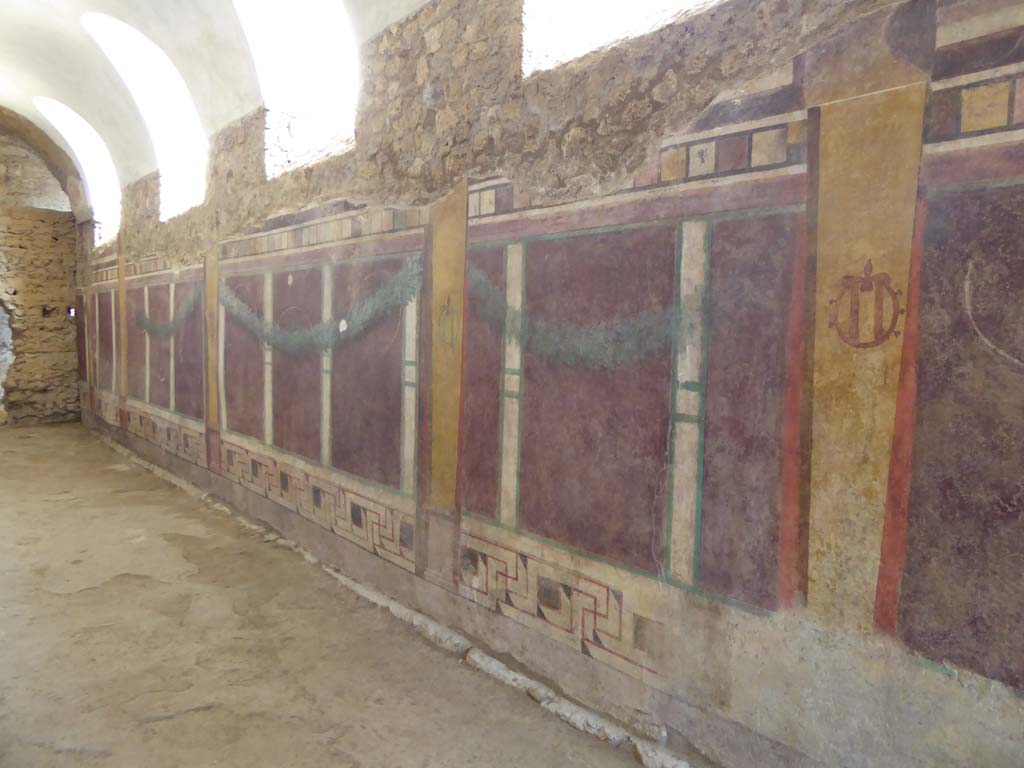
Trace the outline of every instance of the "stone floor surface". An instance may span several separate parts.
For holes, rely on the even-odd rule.
[[[436,648],[382,610],[364,602],[294,552],[265,543],[260,536],[123,458],[80,425],[0,429],[0,767],[5,768],[57,768],[85,766],[140,768],[230,766],[281,768],[445,767],[636,766],[631,753],[583,735],[537,707],[529,698],[484,676]]]

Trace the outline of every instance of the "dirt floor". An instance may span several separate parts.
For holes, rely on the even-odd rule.
[[[539,708],[529,698],[486,677],[432,646],[383,610],[364,602],[296,553],[274,545],[120,456],[79,425],[0,429],[0,766],[7,768],[94,766],[136,768],[222,766],[270,767],[471,766],[636,766],[632,753],[581,734]]]

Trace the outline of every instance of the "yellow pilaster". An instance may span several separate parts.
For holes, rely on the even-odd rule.
[[[456,507],[456,494],[463,355],[463,338],[468,209],[468,184],[464,181],[432,207],[431,280],[430,443],[430,477],[428,503],[436,509],[455,511]]]
[[[820,109],[817,242],[817,268],[813,403],[813,445],[810,507],[808,609],[825,621],[863,630],[872,627],[902,344],[902,315],[909,271],[926,89],[924,82],[823,105]]]
[[[204,272],[205,282],[205,330],[207,362],[206,367],[206,423],[208,427],[215,430],[219,429],[219,342],[218,338],[219,316],[219,254],[214,250],[207,253]]]

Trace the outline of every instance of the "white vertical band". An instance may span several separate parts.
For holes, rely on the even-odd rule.
[[[273,426],[273,382],[272,371],[273,355],[271,346],[265,343],[263,348],[264,364],[264,442],[268,445],[273,445],[274,441]],[[268,324],[273,322],[274,303],[273,298],[273,273],[268,272],[263,275],[263,321]]]
[[[332,440],[331,421],[331,381],[333,357],[333,350],[329,348],[322,351],[321,408],[320,435],[321,439],[320,455],[322,464],[329,467],[331,463],[331,444]],[[324,264],[322,268],[321,278],[322,282],[322,322],[330,322],[333,317],[333,270],[331,264]]]
[[[499,518],[504,525],[513,526],[517,525],[519,496],[520,424],[522,381],[522,352],[519,334],[515,333],[511,323],[506,318],[504,338],[504,370],[501,379],[501,462],[500,473]],[[519,316],[522,310],[524,287],[524,246],[518,242],[506,247],[506,298],[509,314]]]
[[[682,239],[677,290],[679,298],[680,315],[677,336],[673,401],[675,410],[672,421],[670,437],[673,461],[671,472],[671,510],[670,573],[673,578],[692,585],[694,577],[699,477],[702,470],[700,449],[703,355],[703,320],[706,276],[708,221],[703,218],[684,222],[680,228]]]
[[[169,344],[169,408],[172,412],[176,409],[175,396],[175,334],[171,334]],[[176,285],[172,281],[169,286],[169,304],[168,315],[172,328],[175,318],[175,301]]]
[[[401,490],[407,494],[413,494],[415,490],[416,456],[416,430],[418,399],[418,366],[417,362],[418,322],[418,300],[415,298],[403,308],[403,365],[401,463]]]

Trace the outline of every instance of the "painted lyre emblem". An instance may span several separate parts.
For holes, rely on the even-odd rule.
[[[457,317],[452,307],[451,296],[448,295],[438,314],[438,334],[441,345],[454,350],[456,343],[456,327]]]
[[[849,346],[860,349],[879,346],[892,336],[900,336],[896,328],[900,317],[905,311],[901,306],[902,291],[893,289],[889,273],[873,274],[873,266],[870,258],[866,263],[862,275],[847,275],[842,279],[839,294],[830,301],[829,327],[834,329],[841,340]],[[862,309],[872,314],[862,322]]]

